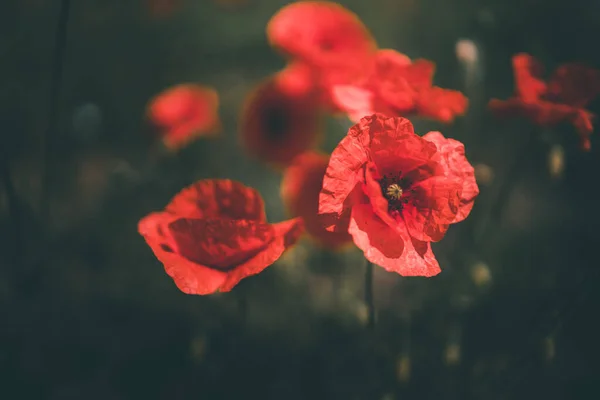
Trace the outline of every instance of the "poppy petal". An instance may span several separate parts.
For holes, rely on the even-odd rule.
[[[225,281],[228,273],[200,265],[189,260],[177,253],[173,246],[173,239],[169,236],[168,224],[179,217],[167,213],[161,212],[159,213],[152,213],[141,220],[138,225],[138,231],[144,238],[156,257],[163,265],[166,273],[171,276],[174,282],[179,289],[186,294],[201,295],[211,294],[217,291]]]
[[[417,99],[417,112],[420,116],[431,118],[444,123],[449,123],[453,122],[456,116],[461,116],[465,114],[468,107],[468,100],[461,92],[437,87],[432,87],[420,92]]]
[[[178,193],[167,206],[165,211],[186,218],[218,218],[266,221],[264,203],[259,192],[236,181],[225,179],[208,179],[198,181]]]
[[[303,219],[307,232],[317,243],[329,248],[338,248],[350,242],[352,237],[346,232],[330,232],[323,227],[322,220],[318,215],[319,201],[319,195],[329,160],[329,156],[319,152],[306,152],[296,158],[286,170],[281,185],[281,196],[290,213]]]
[[[563,65],[556,69],[551,78],[548,85],[548,95],[551,96],[561,103],[576,107],[583,107],[600,94],[600,71],[578,63],[571,63]]]
[[[441,157],[440,161],[445,171],[445,175],[454,177],[462,182],[462,188],[460,192],[460,202],[458,212],[452,223],[456,223],[465,219],[469,214],[474,204],[474,199],[479,193],[479,189],[476,182],[474,168],[468,161],[465,155],[465,149],[462,143],[453,139],[446,138],[439,132],[430,132],[423,136],[423,138],[435,144]]]
[[[347,136],[343,138],[331,154],[328,166],[323,181],[323,186],[319,196],[319,213],[326,229],[333,232],[343,232],[347,222],[347,218],[341,218],[345,215],[347,217],[353,202],[352,194],[362,191],[362,183],[364,179],[364,172],[363,168],[369,160],[369,136],[365,134],[366,128],[371,122],[372,117],[365,117],[357,124],[350,128]]]
[[[543,66],[537,59],[525,53],[521,53],[513,56],[512,62],[516,89],[518,97],[525,102],[530,103],[536,102],[547,91],[547,84],[540,78],[543,73]]]
[[[375,114],[374,95],[372,91],[358,86],[350,85],[336,85],[332,87],[331,92],[332,100],[336,106],[345,111],[351,121],[356,123],[360,121],[363,117]]]
[[[421,241],[436,242],[443,238],[449,226],[456,218],[459,208],[462,183],[458,178],[451,176],[436,176],[419,182],[411,187],[410,199],[403,208],[401,214],[411,237]]]
[[[215,269],[226,271],[251,259],[267,246],[275,238],[272,226],[265,222],[244,220],[179,218],[168,225],[172,237],[177,247],[175,251],[191,261]]]
[[[352,209],[352,216],[349,228],[349,232],[353,237],[355,243],[364,253],[367,260],[391,272],[395,272],[403,276],[422,276],[429,277],[437,275],[441,270],[438,263],[433,254],[429,243],[417,241],[411,238],[407,230],[400,225],[400,229],[392,229],[374,214],[370,205],[355,205]]]
[[[296,218],[278,223],[272,225],[274,239],[261,251],[253,257],[229,272],[224,283],[220,289],[223,292],[228,292],[243,279],[249,276],[254,275],[259,273],[279,259],[284,252],[296,243],[303,232],[303,224],[301,218]]]
[[[360,125],[363,133],[369,137],[370,155],[380,175],[393,174],[405,176],[413,171],[422,171],[418,174],[413,173],[412,180],[418,175],[423,179],[435,174],[436,164],[431,160],[437,151],[436,146],[415,134],[413,125],[408,119],[396,117],[386,117],[379,114],[365,118],[365,122]],[[429,174],[422,175],[429,169]]]

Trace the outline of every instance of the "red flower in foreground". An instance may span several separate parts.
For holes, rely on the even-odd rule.
[[[490,109],[498,116],[524,116],[539,126],[552,126],[565,121],[572,123],[580,135],[582,148],[589,151],[591,147],[590,136],[593,131],[592,121],[595,116],[584,108],[590,101],[600,93],[600,71],[575,63],[564,64],[557,69],[546,84],[540,77],[543,71],[542,65],[536,59],[529,55],[521,53],[513,56],[513,69],[515,77],[516,96],[504,101],[492,99],[489,104]]]
[[[263,201],[258,191],[231,180],[201,180],[183,190],[172,199],[163,212],[151,213],[139,222],[138,230],[180,290],[188,294],[209,294],[217,291],[228,292],[242,279],[260,272],[273,263],[291,246],[297,241],[302,231],[302,221],[297,218],[270,225],[266,219]]]
[[[217,93],[213,89],[193,84],[182,84],[164,91],[151,101],[148,110],[149,119],[161,129],[161,133],[165,146],[171,149],[181,148],[199,136],[217,133],[221,126],[217,112],[219,103]]]
[[[296,157],[292,163],[285,171],[281,186],[281,196],[290,213],[294,216],[302,217],[307,233],[318,243],[326,247],[335,249],[351,242],[353,238],[346,232],[331,232],[326,230],[318,217],[319,199],[319,194],[321,190],[324,176],[329,162],[329,156],[323,153],[310,151]]]
[[[387,118],[381,115],[375,115],[364,118],[350,130],[331,155],[319,200],[319,212],[327,229],[334,231],[348,231],[369,261],[405,276],[433,276],[441,271],[431,249],[430,242],[441,241],[450,224],[462,221],[467,217],[479,192],[475,179],[474,170],[465,157],[463,145],[458,141],[446,138],[440,132],[431,132],[422,137],[415,134],[411,122],[403,118]]]
[[[349,115],[350,119],[356,122],[363,117],[377,112],[389,116],[414,115],[430,118],[446,123],[452,122],[456,116],[463,115],[468,107],[468,101],[464,95],[458,91],[445,89],[434,86],[432,80],[436,65],[428,60],[418,59],[413,62],[406,56],[394,50],[379,50],[372,65],[365,67],[369,72],[361,79],[350,84],[332,84],[331,89],[331,95],[335,104]]]
[[[248,98],[242,113],[240,124],[241,139],[248,152],[268,163],[278,166],[286,166],[297,155],[316,145],[321,128],[321,117],[318,105],[311,93],[291,94],[283,90],[274,79],[269,79],[258,87]]]

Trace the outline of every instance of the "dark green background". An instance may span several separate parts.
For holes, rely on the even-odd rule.
[[[600,37],[600,2],[588,0],[381,0],[341,2],[359,14],[382,46],[437,62],[436,84],[465,91],[471,100],[470,113],[448,128],[429,121],[413,120],[419,134],[434,129],[464,142],[472,164],[486,164],[494,170],[494,181],[480,184],[482,192],[468,221],[451,227],[445,239],[433,247],[444,272],[433,279],[405,279],[376,267],[375,286],[378,319],[375,333],[365,330],[362,297],[364,262],[358,250],[336,255],[321,252],[305,242],[260,275],[244,281],[230,293],[201,297],[181,294],[136,231],[139,218],[162,207],[178,190],[200,178],[233,178],[261,190],[271,222],[287,218],[278,195],[280,176],[244,154],[236,138],[238,112],[245,96],[259,80],[283,67],[285,61],[267,46],[264,31],[267,20],[285,1],[251,0],[251,6],[233,13],[207,0],[190,0],[172,17],[159,20],[149,18],[142,0],[73,0],[69,14],[63,76],[57,99],[51,100],[52,68],[60,0],[3,0],[0,6],[0,146],[4,181],[8,171],[18,197],[11,213],[3,184],[0,198],[0,399],[340,399],[344,400],[453,399],[598,399],[598,282],[598,184],[600,142],[593,137],[591,153],[581,153],[573,128],[538,129],[523,121],[498,121],[485,112],[489,97],[507,98],[513,91],[510,55],[524,50],[540,58],[549,69],[565,61],[582,61],[600,68],[600,53],[594,38]],[[214,86],[221,94],[224,135],[219,141],[196,141],[175,157],[161,153],[143,120],[147,99],[169,86],[191,80]],[[465,72],[455,57],[455,42],[462,38],[474,40],[480,51],[478,78],[466,87]],[[546,160],[552,145],[563,145],[567,165],[560,180],[550,177]],[[331,151],[350,125],[345,119],[330,119],[323,150]],[[478,287],[470,275],[477,263],[486,263],[492,275],[488,286]],[[460,363],[449,366],[444,357],[448,344],[460,344]],[[409,356],[412,368],[409,380],[398,379],[398,359]],[[84,104],[95,104],[101,112],[101,119],[79,114]],[[56,127],[47,130],[51,101],[57,108]],[[240,318],[239,298],[249,301],[246,319]],[[51,177],[48,197],[42,193],[44,171]],[[50,157],[44,157],[44,138],[50,140]],[[554,357],[548,358],[547,340],[554,342]],[[535,145],[523,149],[532,133]],[[505,199],[495,212],[495,200]]]

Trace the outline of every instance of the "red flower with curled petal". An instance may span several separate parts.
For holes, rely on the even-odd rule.
[[[288,165],[294,157],[311,148],[317,144],[320,137],[322,119],[319,107],[312,92],[295,92],[291,89],[283,89],[275,78],[270,78],[249,95],[242,113],[240,124],[240,132],[242,143],[248,152],[264,161],[277,167]]]
[[[307,234],[319,244],[330,249],[338,249],[351,242],[353,238],[346,232],[331,232],[326,230],[318,217],[319,199],[319,194],[321,190],[324,176],[329,162],[329,156],[321,152],[311,151],[299,155],[285,171],[281,185],[281,195],[284,202],[291,215],[303,218]]]
[[[569,63],[558,67],[547,83],[540,78],[543,72],[542,64],[529,54],[520,53],[514,56],[512,60],[516,89],[516,96],[505,100],[492,99],[489,104],[491,111],[496,115],[501,117],[522,116],[541,126],[553,126],[566,121],[573,124],[580,136],[582,149],[588,151],[591,147],[590,136],[593,131],[592,121],[595,116],[584,108],[590,101],[600,93],[600,71],[588,67],[577,63]]]
[[[185,293],[203,295],[219,291],[228,292],[242,279],[260,272],[273,263],[291,246],[296,242],[302,232],[302,221],[297,218],[273,224],[267,222],[262,198],[257,191],[233,180],[201,180],[183,190],[173,198],[163,211],[149,214],[139,222],[138,230],[180,290]]]
[[[389,271],[393,271],[405,276],[432,276],[441,272],[429,243],[441,240],[450,224],[461,221],[467,217],[479,192],[475,179],[474,170],[465,157],[463,145],[458,141],[446,138],[440,132],[431,132],[422,137],[415,134],[411,123],[407,119],[396,117],[391,119],[379,114],[364,118],[350,130],[331,155],[319,199],[319,212],[326,229],[333,231],[348,231],[352,236],[356,245],[363,250],[367,259]]]
[[[160,129],[163,142],[167,148],[174,150],[181,148],[199,136],[217,134],[221,126],[218,114],[219,102],[217,92],[210,88],[193,84],[182,84],[168,89],[160,94],[151,101],[148,110],[149,119]]]
[[[371,66],[365,67],[368,72],[363,78],[349,84],[337,83],[330,86],[332,100],[340,110],[344,110],[353,121],[357,122],[363,117],[378,112],[389,116],[412,115],[427,117],[446,123],[452,122],[456,116],[463,115],[468,107],[468,101],[464,95],[458,91],[445,89],[434,86],[432,82],[436,64],[423,59],[412,61],[406,56],[394,50],[385,49],[378,51]]]

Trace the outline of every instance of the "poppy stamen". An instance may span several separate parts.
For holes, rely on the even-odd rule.
[[[402,188],[397,184],[395,183],[388,186],[386,192],[386,197],[387,197],[391,200],[399,200],[402,196],[403,192]]]

